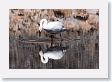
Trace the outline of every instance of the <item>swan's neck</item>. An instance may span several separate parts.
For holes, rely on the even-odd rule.
[[[46,19],[42,19],[40,22],[40,26],[41,28],[45,28],[47,25],[47,20]]]
[[[48,61],[48,57],[44,56],[44,54],[41,50],[39,53],[41,58],[42,63],[47,63]]]

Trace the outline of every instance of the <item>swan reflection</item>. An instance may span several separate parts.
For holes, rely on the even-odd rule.
[[[47,48],[44,53],[41,48],[40,52],[39,50],[39,54],[41,58],[41,62],[43,63],[47,63],[49,59],[59,60],[65,55],[67,47],[57,46],[52,46],[48,48]]]

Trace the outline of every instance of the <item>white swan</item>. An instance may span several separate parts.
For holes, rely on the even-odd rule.
[[[39,54],[41,58],[42,63],[47,63],[48,61],[48,59],[52,59],[57,60],[61,59],[64,55],[66,51],[65,49],[57,49],[57,50],[53,48],[49,48],[53,50],[50,50],[44,53],[43,53],[42,49],[40,52],[39,50]]]
[[[39,32],[40,31],[41,33],[42,29],[43,29],[47,31],[47,32],[54,33],[62,32],[66,30],[64,27],[64,24],[63,23],[58,21],[50,22],[48,23],[46,19],[42,19],[40,22]]]

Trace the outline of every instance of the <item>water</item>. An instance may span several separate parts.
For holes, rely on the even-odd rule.
[[[12,69],[98,69],[99,67],[99,38],[98,31],[93,31],[84,33],[80,31],[81,32],[75,31],[76,32],[69,31],[71,32],[63,32],[61,37],[60,38],[59,34],[54,35],[53,39],[52,39],[48,36],[50,35],[46,36],[42,34],[41,37],[37,36],[25,36],[24,34],[24,37],[16,38],[14,36],[10,36],[9,45],[9,68]],[[42,60],[43,58],[43,62]]]

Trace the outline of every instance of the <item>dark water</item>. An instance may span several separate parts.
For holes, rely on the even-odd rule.
[[[61,38],[58,33],[56,36],[55,35],[52,41],[50,38],[50,37],[41,36],[38,40],[38,37],[28,37],[24,39],[18,38],[13,37],[15,36],[10,36],[9,45],[9,68],[12,69],[98,69],[99,67],[99,40],[98,31],[92,31],[94,32],[81,33],[81,34],[78,32],[72,32],[68,33],[66,32],[62,33],[62,34]],[[43,63],[41,60],[40,51],[45,55],[47,56],[48,60],[46,63]],[[46,58],[43,58],[43,60],[46,60]],[[50,57],[48,57],[49,55],[50,53]]]

